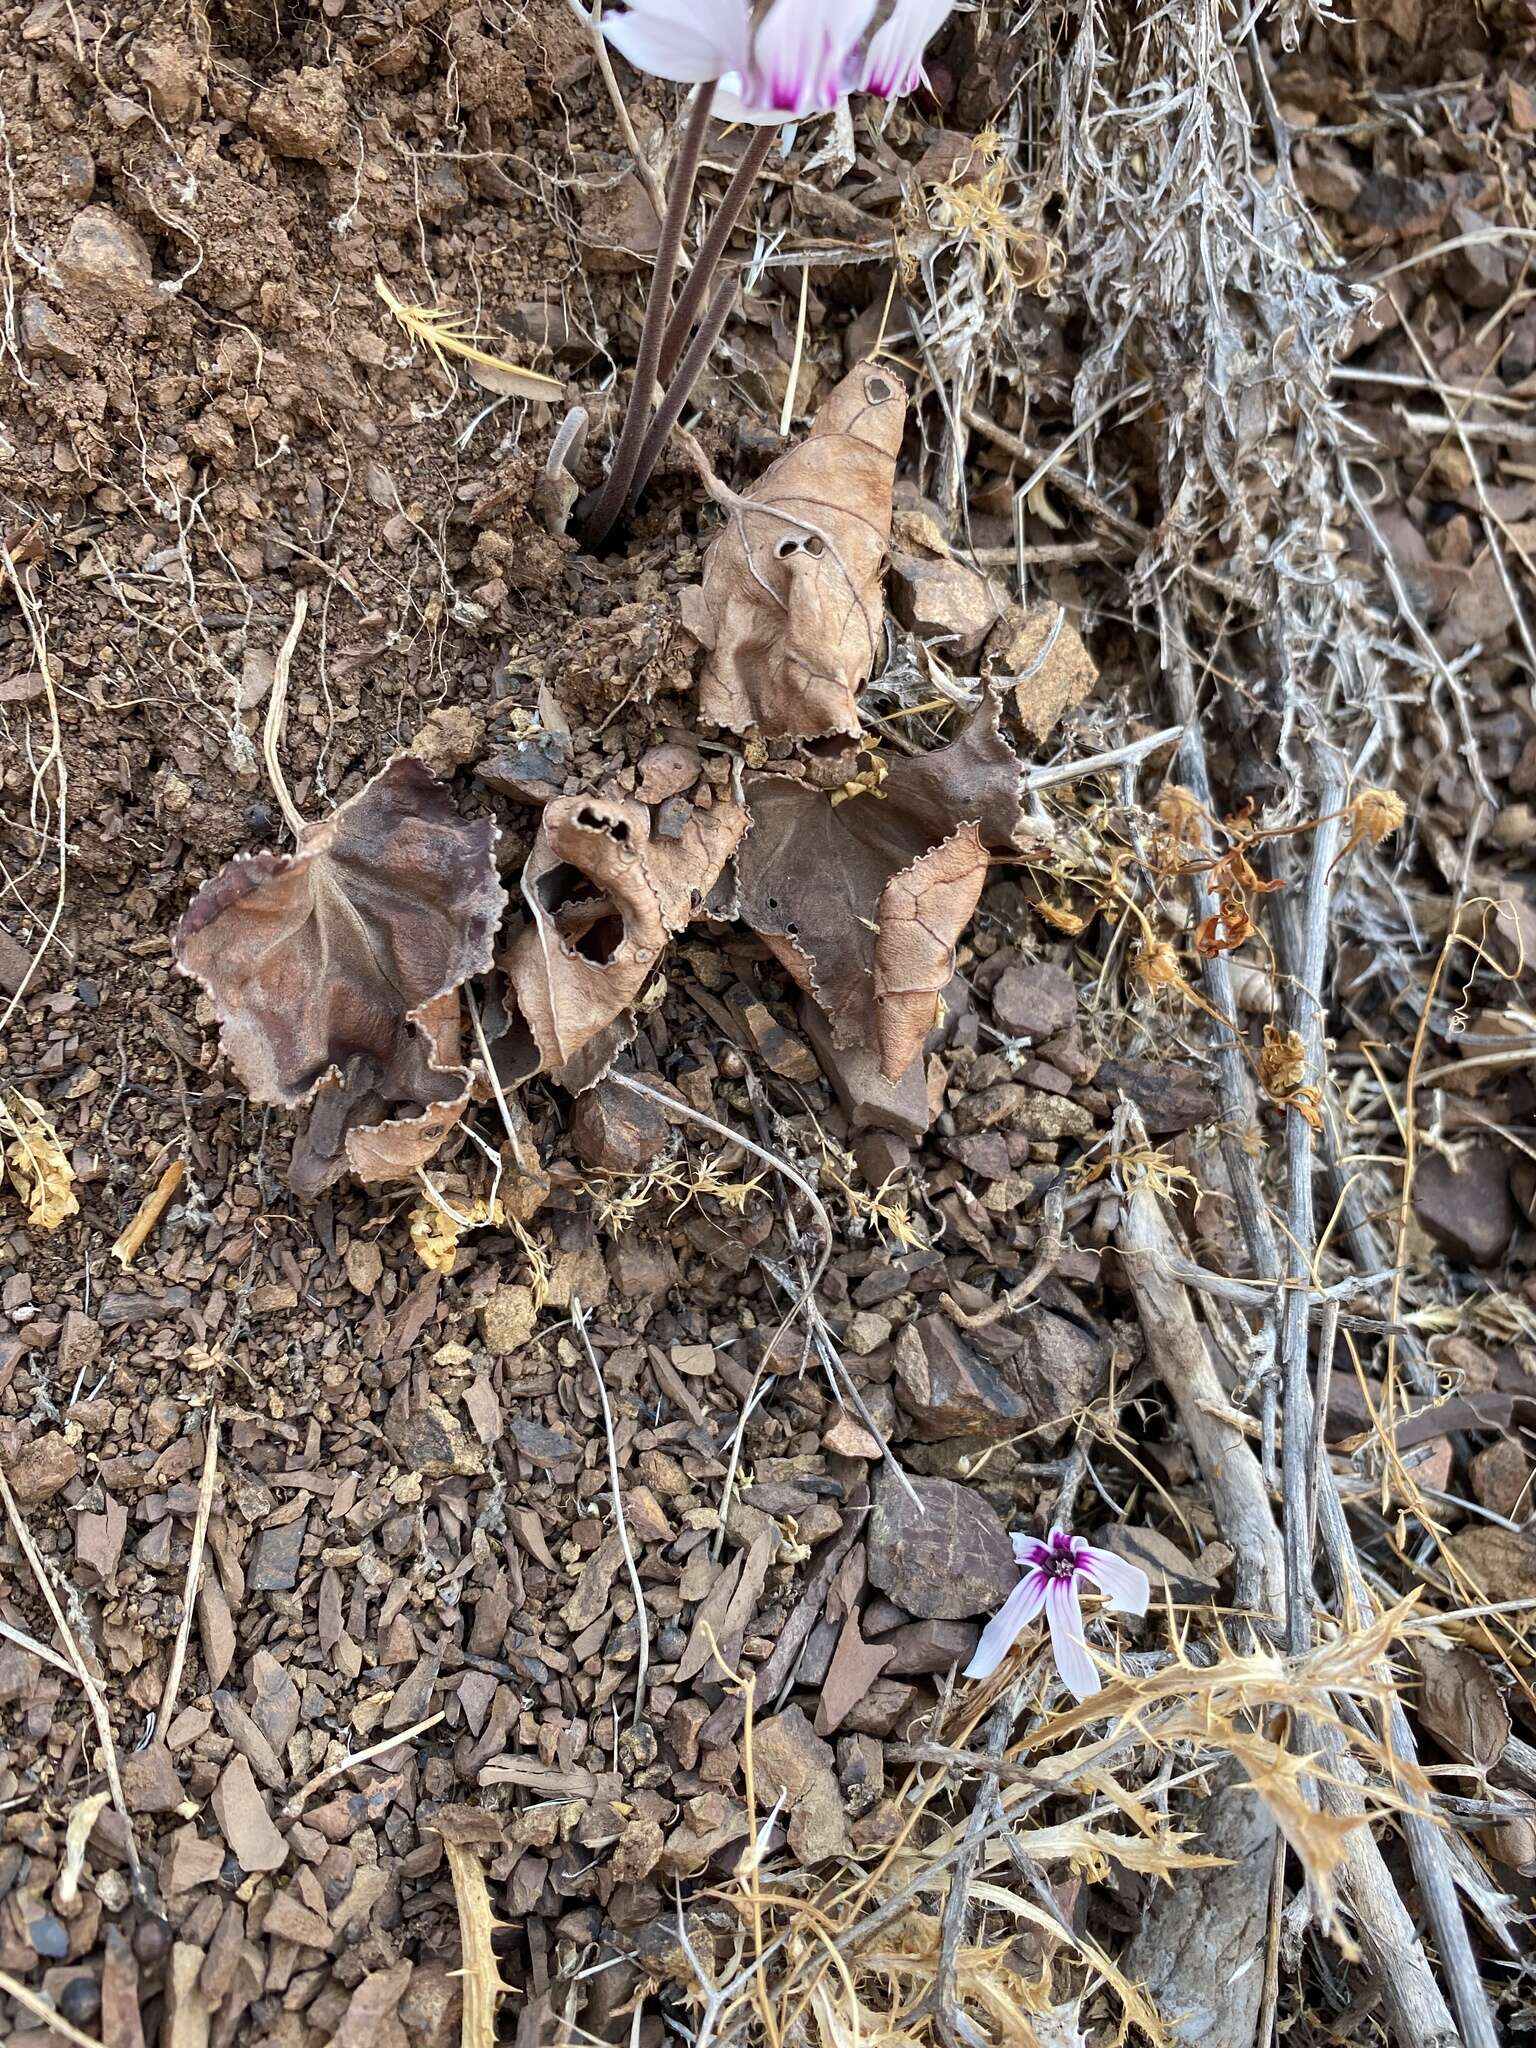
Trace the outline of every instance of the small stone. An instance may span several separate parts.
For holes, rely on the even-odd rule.
[[[1416,1218],[1439,1246],[1458,1259],[1474,1265],[1493,1266],[1503,1257],[1517,1220],[1509,1185],[1509,1155],[1500,1144],[1479,1141],[1457,1151],[1454,1163],[1438,1153],[1431,1153],[1420,1162],[1414,1178],[1412,1201]]]
[[[1214,1119],[1220,1111],[1214,1086],[1198,1069],[1180,1064],[1133,1060],[1103,1060],[1095,1078],[1095,1086],[1112,1100],[1123,1094],[1141,1113],[1151,1136],[1173,1135]]]
[[[20,1447],[7,1465],[7,1477],[18,1504],[27,1507],[40,1505],[54,1497],[78,1475],[79,1463],[76,1452],[61,1433],[54,1431],[34,1437]]]
[[[524,1417],[514,1417],[508,1422],[507,1434],[522,1455],[534,1465],[545,1468],[573,1461],[579,1454],[580,1446],[550,1428]]]
[[[1027,735],[1043,744],[1065,712],[1083,702],[1097,685],[1098,671],[1077,629],[1054,603],[1028,609],[1011,605],[989,638],[984,667],[1002,682],[1012,682],[1016,712]]]
[[[406,750],[439,778],[446,779],[475,759],[484,740],[486,722],[464,706],[455,704],[435,708]]]
[[[800,1707],[791,1707],[783,1713],[757,1725],[752,1743],[756,1781],[767,1800],[784,1797],[790,1851],[804,1867],[850,1854],[851,1850],[831,1746],[817,1736]]]
[[[292,159],[324,162],[336,154],[344,132],[347,114],[346,91],[340,67],[306,67],[295,74],[288,74],[254,97],[247,116],[247,126],[274,154]]]
[[[327,1920],[288,1893],[279,1893],[270,1901],[263,1927],[264,1935],[286,1940],[311,1949],[325,1950],[332,1944],[332,1931]]]
[[[132,49],[131,64],[148,89],[151,107],[161,121],[175,126],[189,119],[197,111],[207,84],[207,73],[190,44],[177,38],[140,39]]]
[[[172,1834],[168,1849],[161,1849],[160,1882],[167,1901],[217,1882],[224,1863],[225,1849],[220,1842],[201,1838],[195,1825],[189,1823]]]
[[[386,1435],[408,1468],[426,1479],[442,1479],[453,1475],[476,1476],[485,1470],[484,1455],[455,1416],[439,1401],[431,1397],[411,1409],[402,1420],[386,1423]]]
[[[975,656],[996,623],[1005,602],[982,574],[955,558],[919,556],[894,549],[890,557],[892,609],[902,624],[923,639],[936,642],[951,666],[963,666]]]
[[[844,1412],[823,1432],[822,1447],[835,1455],[874,1461],[882,1455],[879,1442],[864,1425]]]
[[[1533,1494],[1533,1465],[1520,1444],[1511,1437],[1503,1437],[1475,1454],[1470,1463],[1469,1474],[1474,1495],[1483,1506],[1509,1520],[1518,1521],[1529,1515],[1536,1504]]]
[[[846,1350],[857,1356],[869,1356],[891,1340],[892,1325],[885,1317],[869,1310],[860,1310],[851,1318],[843,1336],[843,1343]]]
[[[1324,149],[1310,149],[1304,146],[1297,150],[1295,157],[1295,172],[1298,185],[1304,197],[1317,206],[1338,213],[1348,212],[1357,203],[1364,180],[1362,174],[1349,164],[1341,152]]]
[[[46,1960],[61,1961],[67,1956],[69,1947],[69,1933],[62,1921],[52,1914],[45,1913],[30,1922],[27,1928],[28,1939],[35,1953]]]
[[[274,1825],[245,1756],[236,1753],[227,1764],[212,1795],[213,1810],[232,1854],[248,1874],[280,1869],[287,1858],[287,1846]]]
[[[572,749],[569,738],[553,731],[541,731],[526,739],[495,750],[475,770],[476,779],[495,793],[539,807],[560,795],[571,767]]]
[[[979,1639],[980,1629],[975,1621],[935,1619],[907,1622],[884,1640],[893,1652],[885,1670],[888,1678],[935,1675],[968,1663]]]
[[[1009,1535],[991,1505],[977,1492],[948,1479],[919,1477],[908,1481],[917,1501],[891,1473],[883,1470],[877,1479],[868,1530],[868,1563],[871,1582],[914,1616],[926,1619],[959,1620],[994,1611],[1016,1587],[1020,1576]]]
[[[86,300],[118,306],[145,305],[156,297],[149,249],[138,232],[106,205],[92,204],[77,213],[55,260],[55,269],[65,286]]]
[[[1062,969],[1048,963],[1008,966],[992,989],[991,1002],[996,1027],[1011,1037],[1026,1039],[1035,1045],[1066,1031],[1076,1019],[1076,996],[1073,981]]]
[[[293,1521],[278,1527],[264,1527],[257,1534],[246,1578],[247,1588],[253,1591],[290,1591],[296,1586],[307,1524],[307,1516],[302,1514]]]
[[[489,1350],[497,1356],[522,1350],[532,1336],[537,1320],[537,1312],[533,1290],[522,1285],[506,1285],[497,1288],[482,1305],[479,1312],[481,1334]]]
[[[928,1315],[902,1329],[896,1341],[895,1376],[897,1399],[911,1420],[912,1432],[919,1441],[936,1442],[959,1436],[977,1436],[993,1443],[1019,1435],[1038,1419],[1022,1396],[968,1348],[947,1316]]]
[[[783,1079],[801,1083],[813,1082],[819,1078],[819,1067],[815,1056],[806,1044],[783,1026],[765,1004],[754,1001],[742,1005],[738,1014],[752,1039],[754,1048],[772,1073]]]
[[[583,206],[579,231],[585,267],[594,272],[622,274],[642,271],[657,252],[661,227],[654,207],[638,177],[627,173],[613,186],[595,190]]]
[[[840,1049],[833,1041],[830,1022],[815,1003],[806,997],[800,1004],[800,1022],[821,1067],[856,1131],[873,1128],[883,1130],[910,1141],[923,1137],[932,1119],[923,1057],[916,1057],[898,1082],[892,1083],[883,1076],[877,1052],[862,1048]]]
[[[675,1532],[655,1495],[647,1485],[634,1485],[623,1493],[626,1518],[630,1531],[644,1543],[667,1543],[673,1540]]]
[[[31,358],[58,363],[61,368],[74,372],[82,371],[91,360],[92,351],[89,341],[40,295],[28,292],[22,300],[20,308],[20,330],[23,347]],[[43,684],[39,676],[38,695],[42,693]]]
[[[1102,1391],[1108,1377],[1110,1354],[1109,1343],[1078,1322],[1035,1303],[1021,1310],[1014,1325],[1019,1339],[1018,1348],[1006,1360],[1007,1371],[1019,1389],[1033,1425],[1050,1444],[1060,1436],[1072,1416],[1086,1410]]]
[[[600,1171],[625,1174],[642,1174],[667,1149],[670,1131],[659,1105],[611,1081],[602,1081],[578,1097],[571,1118],[571,1139],[578,1157],[589,1167]]]
[[[157,1814],[174,1811],[186,1799],[186,1793],[164,1742],[154,1742],[144,1749],[131,1753],[122,1760],[121,1775],[125,1800],[132,1813]]]
[[[374,1241],[353,1236],[348,1245],[344,1263],[349,1284],[360,1294],[371,1296],[379,1285],[383,1272],[383,1258],[379,1245]]]
[[[664,741],[647,749],[638,763],[636,794],[639,800],[649,804],[658,804],[691,792],[702,774],[703,762],[698,748],[690,742]]]
[[[870,1130],[858,1134],[853,1141],[853,1153],[861,1175],[870,1190],[877,1190],[907,1173],[911,1164],[911,1148],[905,1141],[888,1131]]]

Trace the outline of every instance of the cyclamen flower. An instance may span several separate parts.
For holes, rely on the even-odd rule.
[[[1135,1615],[1146,1614],[1150,1582],[1140,1568],[1054,1526],[1044,1542],[1016,1532],[1012,1537],[1015,1558],[1026,1576],[984,1631],[964,1677],[987,1678],[997,1670],[1024,1627],[1044,1609],[1047,1617],[1056,1667],[1064,1683],[1079,1701],[1099,1691],[1099,1677],[1084,1640],[1079,1591],[1082,1580],[1101,1589],[1110,1609]]]
[[[631,0],[626,13],[603,21],[605,35],[635,67],[683,84],[717,83],[714,110],[720,119],[770,125],[832,109],[852,89],[889,97],[912,91],[922,79],[922,51],[952,10],[953,0],[897,0],[878,30],[865,39],[880,0],[773,0],[754,23],[752,0]]]

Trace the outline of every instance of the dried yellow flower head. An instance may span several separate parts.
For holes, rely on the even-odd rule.
[[[1363,838],[1373,846],[1378,846],[1401,827],[1406,817],[1406,806],[1402,798],[1392,791],[1375,787],[1367,787],[1361,790],[1349,807],[1355,845]]]

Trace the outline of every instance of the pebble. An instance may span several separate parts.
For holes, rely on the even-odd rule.
[[[91,204],[76,214],[54,262],[57,274],[69,291],[88,301],[120,307],[145,304],[156,297],[149,249],[136,230],[105,205]]]

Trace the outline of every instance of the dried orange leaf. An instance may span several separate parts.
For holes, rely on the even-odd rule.
[[[936,1022],[940,993],[954,974],[957,941],[974,914],[987,873],[988,857],[976,826],[968,824],[890,879],[881,895],[874,953],[874,994],[878,1048],[885,1077],[895,1083],[906,1071]]]
[[[736,732],[756,726],[767,736],[811,739],[838,733],[859,734],[857,699],[881,646],[884,612],[882,573],[890,535],[895,464],[905,422],[906,393],[891,372],[867,360],[855,366],[825,401],[807,437],[780,457],[732,508],[728,524],[706,555],[702,586],[685,602],[685,624],[710,649],[699,688],[703,719]]]
[[[311,1123],[295,1150],[293,1185],[312,1194],[350,1169],[368,1180],[407,1177],[436,1150],[468,1100],[469,1074],[459,1063],[459,989],[468,976],[487,968],[505,897],[495,869],[495,825],[460,817],[445,786],[411,756],[400,756],[328,818],[306,829],[295,854],[241,857],[203,887],[182,920],[176,939],[177,963],[209,991],[221,1023],[223,1050],[253,1098],[293,1108],[314,1100]]]

